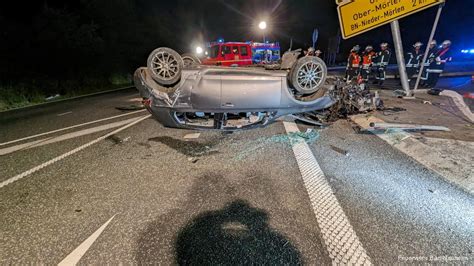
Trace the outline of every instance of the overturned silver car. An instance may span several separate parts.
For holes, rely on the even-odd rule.
[[[328,110],[337,100],[334,94],[337,85],[326,83],[327,69],[325,64],[320,58],[309,56],[299,58],[300,50],[285,52],[280,64],[263,67],[232,67],[204,66],[199,64],[198,59],[187,56],[183,62],[183,57],[173,50],[168,48],[158,48],[151,53],[148,59],[147,67],[138,68],[134,75],[135,85],[143,98],[143,103],[156,120],[165,126],[179,128],[230,130],[245,129],[261,126],[265,126],[279,117],[290,114],[309,113],[321,110]]]

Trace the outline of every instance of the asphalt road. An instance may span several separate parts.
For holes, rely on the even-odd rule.
[[[327,265],[334,261],[329,244],[314,202],[315,193],[307,193],[307,184],[303,182],[300,162],[296,158],[282,120],[265,128],[228,134],[216,132],[202,132],[197,139],[184,139],[191,131],[165,128],[150,118],[141,122],[87,148],[0,188],[0,264],[54,264],[78,261],[82,264],[218,264],[294,264]],[[468,265],[473,263],[474,215],[474,198],[467,194],[373,135],[357,133],[348,121],[342,120],[327,128],[316,131],[319,137],[309,142],[308,146],[316,159],[324,176],[353,230],[350,241],[356,236],[373,264],[453,262]],[[0,144],[46,132],[119,115],[124,116],[0,146],[0,182],[7,180],[98,138],[130,122],[132,118],[143,117],[147,112],[119,111],[116,107],[131,105],[138,94],[132,90],[119,92],[0,114]],[[305,133],[309,126],[298,124],[299,130]],[[328,214],[328,223],[341,221]]]
[[[437,85],[438,88],[447,89],[451,90],[456,91],[462,95],[466,93],[474,93],[474,83],[472,79],[472,77],[454,77],[450,78],[446,78],[440,79]]]

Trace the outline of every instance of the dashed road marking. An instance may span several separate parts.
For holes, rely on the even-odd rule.
[[[67,112],[65,112],[63,113],[57,114],[57,116],[63,116],[69,114],[71,114],[73,112],[71,111]]]
[[[355,232],[332,190],[326,178],[308,145],[305,141],[292,140],[292,147],[296,159],[316,217],[321,233],[323,239],[330,257],[334,265],[371,265],[370,259]],[[287,133],[299,132],[297,125],[293,122],[283,122]]]
[[[131,112],[106,118],[96,120],[72,126],[59,129],[34,135],[6,142],[2,143],[0,143],[0,146],[3,146],[15,143],[34,138],[51,134],[71,129],[88,125],[95,123],[101,122],[130,115],[145,111],[147,110],[140,110],[132,112]]]
[[[98,229],[88,238],[83,242],[73,251],[61,261],[58,265],[59,266],[65,266],[76,265],[83,256],[102,233],[110,222],[111,222],[116,215],[114,215],[104,224]]]
[[[48,161],[29,170],[15,176],[4,181],[0,183],[0,188],[10,184],[17,181],[38,171],[65,158],[78,152],[88,147],[124,130],[142,121],[151,117],[151,115],[147,115],[139,118],[133,122],[122,127],[105,135],[83,145],[70,151]]]

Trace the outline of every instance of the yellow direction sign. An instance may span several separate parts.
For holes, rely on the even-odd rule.
[[[336,4],[338,4],[338,11],[342,32],[343,39],[346,39],[370,30],[393,21],[425,9],[445,2],[445,0],[336,0]]]

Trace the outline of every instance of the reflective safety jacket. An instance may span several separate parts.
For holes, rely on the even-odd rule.
[[[421,50],[419,50],[413,49],[413,50],[407,53],[406,60],[407,60],[406,67],[413,68],[418,68],[421,61],[423,57],[423,54]]]
[[[390,61],[391,53],[389,49],[385,49],[387,50],[382,50],[380,51],[376,54],[377,58],[377,65],[381,67],[386,67]]]
[[[361,56],[356,52],[351,52],[349,56],[348,61],[347,67],[350,68],[359,68],[361,63]]]
[[[434,56],[434,59],[430,65],[427,70],[428,73],[442,73],[445,67],[446,63],[452,60],[452,58],[450,54],[450,48],[449,47],[442,49],[438,50]]]
[[[375,52],[373,51],[369,51],[371,52],[364,51],[362,55],[362,68],[365,69],[369,69],[373,63],[373,60],[375,56]]]
[[[434,61],[436,57],[436,53],[438,52],[438,48],[436,46],[432,48],[429,51],[427,59],[424,65],[426,67],[430,66],[430,64]]]
[[[444,69],[444,65],[448,62],[453,60],[452,59],[449,46],[448,48],[441,49],[435,54],[435,58],[433,62],[434,63],[439,66],[442,66]]]

